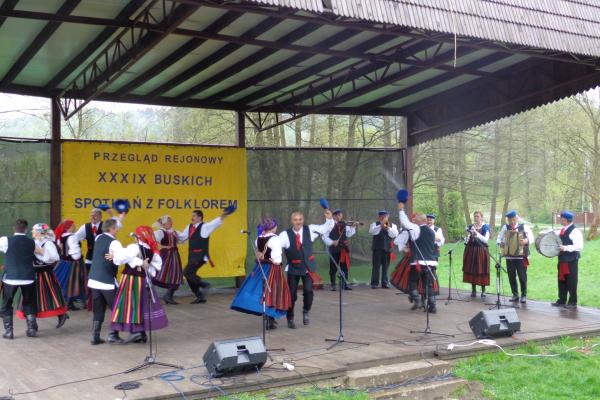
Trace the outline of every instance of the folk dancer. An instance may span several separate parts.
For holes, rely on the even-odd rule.
[[[409,295],[409,302],[414,304],[410,310],[417,310],[421,305],[421,300],[418,289],[419,289],[420,272],[417,267],[417,265],[412,263],[413,259],[411,248],[411,240],[409,231],[403,229],[394,240],[394,243],[403,254],[394,271],[391,276],[390,283],[396,288],[402,292]]]
[[[74,235],[79,242],[84,241],[86,242],[85,271],[84,281],[87,281],[91,267],[95,241],[98,235],[103,234],[102,210],[99,208],[93,208],[90,213],[90,221],[81,226],[75,233]],[[91,311],[92,305],[91,290],[86,287],[86,302],[88,311]]]
[[[476,297],[477,285],[481,286],[481,298],[485,298],[486,294],[485,289],[490,283],[490,258],[488,244],[490,233],[489,226],[483,222],[483,216],[481,211],[475,211],[473,215],[474,219],[474,223],[465,228],[468,235],[465,239],[465,250],[463,254],[463,282],[470,283],[472,288],[471,297]]]
[[[37,303],[37,307],[36,318],[40,318],[57,317],[58,321],[56,328],[61,328],[69,317],[67,313],[67,304],[63,296],[61,288],[54,272],[54,267],[60,259],[56,245],[54,243],[54,233],[47,224],[39,223],[32,227],[32,236],[36,243],[35,256],[33,260],[33,264],[35,273],[35,284]],[[26,314],[21,303],[16,314],[21,319],[26,319]],[[35,329],[37,332],[38,328],[36,321]]]
[[[389,213],[384,210],[378,211],[378,221],[374,222],[370,225],[369,232],[373,237],[372,244],[372,264],[371,289],[377,289],[381,283],[381,288],[388,289],[389,287],[388,271],[390,260],[390,255],[392,250],[393,244],[392,240],[398,235],[398,227],[389,221]]]
[[[123,261],[126,265],[121,276],[119,287],[114,303],[111,320],[111,329],[115,331],[129,332],[130,336],[125,343],[143,343],[147,341],[146,331],[150,330],[154,331],[167,327],[168,323],[166,314],[154,289],[149,282],[150,277],[155,277],[157,272],[161,270],[163,263],[160,254],[160,250],[151,227],[147,226],[138,226],[134,232],[138,243],[129,245],[125,248],[125,257]]]
[[[343,219],[343,213],[341,209],[337,209],[332,213],[335,224],[329,235],[322,236],[323,241],[328,248],[333,260],[329,259],[329,272],[332,292],[336,290],[336,276],[338,273],[336,263],[340,266],[344,279],[340,278],[340,289],[348,290],[352,290],[347,283],[349,273],[350,261],[350,252],[348,239],[356,233],[356,225],[348,225]]]
[[[409,232],[412,257],[411,265],[414,265],[416,270],[419,274],[419,280],[416,284],[417,288],[415,292],[415,282],[411,279],[411,294],[414,304],[412,309],[419,309],[419,293],[423,299],[427,298],[427,305],[429,313],[436,313],[436,297],[439,293],[439,288],[436,270],[438,264],[437,257],[435,239],[435,232],[427,226],[427,220],[425,215],[419,213],[414,216],[414,223],[410,221],[404,210],[405,202],[398,202],[399,217],[401,226]]]
[[[167,289],[167,293],[162,297],[166,304],[174,305],[178,304],[174,299],[174,294],[183,282],[183,275],[181,258],[177,246],[179,239],[178,233],[172,229],[173,223],[170,216],[166,215],[158,219],[156,225],[160,228],[154,232],[155,239],[159,244],[162,267],[152,279],[154,285]]]
[[[517,211],[513,210],[506,214],[507,223],[502,226],[497,238],[497,244],[502,248],[507,247],[505,241],[505,237],[508,231],[519,232],[520,239],[519,243],[523,248],[523,254],[517,254],[505,255],[507,266],[507,271],[512,293],[511,301],[516,302],[520,300],[521,303],[526,303],[527,289],[527,272],[529,249],[529,244],[534,241],[534,237],[530,228],[524,224],[519,222],[519,217]],[[519,299],[519,294],[517,282],[517,274],[519,279],[519,283],[521,290],[521,296]]]
[[[257,261],[252,271],[244,281],[233,300],[230,307],[234,310],[255,315],[263,315],[263,309],[267,317],[266,326],[267,330],[277,329],[277,319],[285,316],[291,305],[291,296],[288,284],[282,265],[282,259],[283,251],[280,237],[276,234],[278,223],[276,219],[264,217],[258,227],[258,236],[255,242],[257,251]],[[270,291],[264,284],[263,271],[266,276]],[[263,269],[261,273],[258,261]]]
[[[103,233],[97,236],[94,245],[94,249],[88,282],[88,288],[91,290],[93,318],[91,345],[97,345],[106,342],[100,338],[101,327],[105,317],[105,312],[108,307],[112,311],[117,290],[117,285],[116,276],[119,265],[129,263],[137,266],[143,264],[143,260],[139,259],[131,260],[125,249],[116,237],[121,225],[117,219],[112,218],[102,222]],[[107,340],[110,344],[122,344],[124,340],[120,338],[117,330],[112,329],[109,333]]]
[[[435,232],[435,238],[436,254],[438,260],[440,256],[440,251],[441,247],[445,244],[445,238],[442,229],[438,226],[435,225],[435,218],[436,220],[435,214],[426,214],[427,221],[427,225]]]
[[[67,302],[68,309],[75,311],[81,309],[74,303],[78,300],[82,302],[86,301],[87,291],[87,272],[82,261],[82,254],[80,242],[75,234],[77,230],[73,220],[66,220],[57,226],[54,232],[59,251],[60,260],[54,270],[60,284],[64,298]]]
[[[183,271],[185,277],[191,290],[196,297],[190,304],[206,303],[206,293],[210,287],[210,283],[201,279],[197,272],[206,262],[210,262],[209,247],[209,237],[212,233],[216,229],[222,225],[224,220],[230,212],[226,211],[220,216],[206,223],[203,220],[204,216],[202,210],[196,210],[192,212],[191,223],[179,235],[179,241],[184,242],[189,239],[188,262]]]
[[[312,274],[316,272],[316,265],[315,258],[313,254],[313,243],[318,236],[325,236],[329,234],[334,225],[331,211],[325,208],[324,215],[326,220],[324,224],[318,225],[313,224],[309,225],[304,225],[304,214],[300,212],[296,211],[291,214],[291,221],[292,227],[279,234],[283,250],[284,249],[287,261],[287,277],[291,298],[291,305],[287,312],[287,324],[289,329],[296,329],[294,318],[294,309],[297,298],[297,293],[300,280],[302,280],[303,288],[303,324],[308,326],[310,322],[309,313],[311,309],[314,295],[313,290],[313,281]]]
[[[36,337],[36,320],[37,306],[35,281],[35,273],[33,264],[36,242],[25,235],[28,225],[27,220],[17,218],[14,229],[14,235],[10,237],[0,237],[0,251],[6,253],[4,271],[2,279],[3,286],[2,290],[3,302],[0,310],[5,331],[2,338],[13,339],[13,300],[18,290],[20,290],[22,298],[21,306],[26,318],[27,329],[25,334],[30,337]]]
[[[578,266],[578,261],[580,257],[580,253],[583,248],[584,242],[582,233],[573,223],[573,213],[565,210],[560,215],[562,228],[556,231],[561,241],[560,252],[558,258],[558,300],[552,304],[552,306],[570,308],[577,308],[577,302]]]

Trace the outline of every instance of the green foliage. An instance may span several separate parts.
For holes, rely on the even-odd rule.
[[[600,398],[600,376],[597,372],[600,367],[600,349],[597,345],[600,341],[596,338],[589,340],[578,340],[570,338],[564,338],[549,345],[528,344],[514,349],[506,350],[510,353],[535,354],[559,354],[555,357],[511,357],[500,352],[484,354],[460,361],[454,371],[456,375],[469,380],[476,380],[482,382],[484,386],[483,394],[486,398],[506,400],[537,400],[558,399],[583,400]]]
[[[462,236],[466,225],[462,211],[462,207],[460,201],[460,195],[458,192],[452,191],[445,196],[445,209],[446,213],[445,217],[446,223],[446,232],[444,232],[448,240],[454,240]]]

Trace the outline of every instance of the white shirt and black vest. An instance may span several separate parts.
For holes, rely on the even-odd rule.
[[[110,245],[116,239],[107,234],[101,234],[96,237],[92,258],[92,263],[89,274],[89,281],[88,286],[96,289],[107,290],[114,289],[118,266],[112,260],[107,260],[105,256],[110,252]]]
[[[0,251],[6,252],[3,282],[10,285],[27,285],[33,283],[35,278],[34,265],[35,244],[34,240],[29,238],[23,234],[15,234],[14,236],[1,238],[3,243],[0,246]]]
[[[561,235],[559,232],[559,237],[563,246],[572,246],[575,244],[571,237],[571,234],[576,228],[574,224],[570,224]],[[559,262],[565,262],[569,263],[578,260],[580,257],[580,251],[576,250],[574,251],[561,251],[558,256]]]
[[[193,232],[192,229],[194,229],[191,223],[188,229],[188,232],[192,232],[192,234],[188,237],[189,242],[188,255],[188,262],[203,263],[209,256],[209,237],[204,238],[201,234],[202,227],[204,223],[199,223]]]
[[[408,231],[410,239],[410,246],[412,254],[412,260],[411,265],[419,264],[422,265],[426,264],[431,267],[437,266],[438,264],[436,252],[435,237],[435,232],[426,224],[418,225],[410,221],[404,210],[399,211],[400,222],[402,227]]]
[[[312,238],[309,226],[304,225],[300,236],[301,238],[300,249],[297,248],[296,241],[296,233],[292,227],[285,231],[290,245],[285,249],[285,253],[288,263],[288,268],[287,273],[290,275],[307,275],[307,267],[312,271],[316,271],[316,265],[315,258],[313,254],[313,245]]]

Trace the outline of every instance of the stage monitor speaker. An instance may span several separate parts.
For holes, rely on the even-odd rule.
[[[208,348],[203,357],[204,364],[208,370],[210,375],[215,377],[249,371],[255,371],[263,366],[267,360],[267,353],[263,342],[260,337],[248,337],[244,338],[215,341]]]
[[[521,323],[517,314],[514,308],[507,308],[509,309],[491,310],[481,311],[469,321],[469,325],[474,334],[478,338],[506,336],[512,336],[514,332],[520,331]]]

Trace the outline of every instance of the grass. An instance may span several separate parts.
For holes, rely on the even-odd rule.
[[[284,400],[288,399],[301,400],[368,400],[369,396],[365,392],[352,390],[337,390],[329,388],[313,388],[309,389],[304,389],[297,391],[284,391],[277,393],[267,395],[261,394],[252,394],[244,393],[237,395],[223,396],[218,398],[218,400]]]
[[[542,354],[561,354],[556,357],[510,357],[500,352],[486,354],[459,361],[454,371],[456,375],[465,379],[480,381],[484,387],[482,395],[486,398],[504,400],[537,400],[558,399],[583,400],[600,398],[600,346],[591,347],[600,342],[599,338],[579,340],[564,338],[546,346],[531,344],[507,351],[511,353]],[[578,348],[566,352],[574,347]]]

